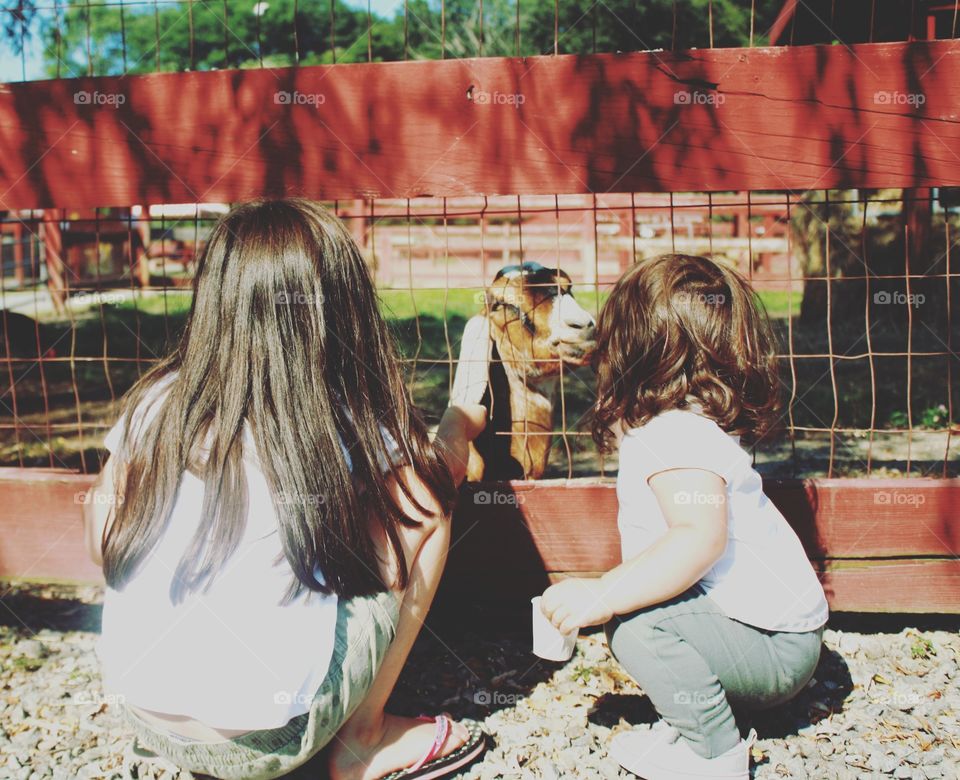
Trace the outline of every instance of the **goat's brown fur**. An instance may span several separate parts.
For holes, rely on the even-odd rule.
[[[538,479],[546,469],[552,439],[554,390],[563,366],[584,365],[593,349],[593,321],[579,326],[578,339],[558,341],[550,323],[557,319],[554,307],[571,289],[570,278],[563,272],[528,263],[502,270],[488,290],[486,312],[492,345],[488,387],[481,402],[491,410],[487,427],[471,448],[467,479],[472,480]]]

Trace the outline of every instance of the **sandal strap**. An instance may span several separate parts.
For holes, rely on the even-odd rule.
[[[434,721],[436,725],[435,737],[433,743],[424,754],[419,761],[409,767],[408,771],[416,771],[423,767],[424,765],[433,760],[439,755],[450,731],[450,719],[445,715],[442,714],[432,718],[421,715],[419,719],[426,721]]]

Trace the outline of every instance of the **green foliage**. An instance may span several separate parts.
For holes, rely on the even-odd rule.
[[[36,2],[32,0],[19,0],[15,2],[4,2],[4,11],[0,17],[0,39],[11,46],[13,52],[18,55],[22,53],[22,44],[29,35],[30,25],[36,13]]]
[[[336,0],[331,14],[331,3],[313,3],[291,0],[272,0],[259,16],[253,13],[253,3],[225,0],[200,3],[186,2],[153,6],[142,4],[129,8],[118,6],[88,6],[84,0],[69,0],[58,24],[48,20],[44,26],[45,58],[49,75],[108,75],[162,71],[201,70],[260,66],[283,66],[295,64],[298,50],[301,63],[331,62],[331,24],[337,46],[337,62],[365,61],[367,57],[367,14]],[[371,34],[375,56],[402,50],[402,39],[398,42],[393,30],[384,30],[375,18]]]
[[[889,427],[896,429],[905,429],[909,427],[909,418],[906,412],[900,410],[896,410],[891,413],[889,417]]]
[[[573,3],[560,3],[558,41],[560,53],[579,53],[701,47],[710,46],[710,11],[713,16],[713,45],[718,47],[743,46],[749,43],[751,3],[733,0],[692,0],[676,3],[672,0],[652,0],[642,3],[620,1],[586,6]],[[526,11],[525,37],[531,40],[540,53],[552,53],[554,37],[554,4],[550,2],[535,2]],[[755,27],[758,36],[767,29],[775,16],[778,3],[758,0]]]
[[[941,430],[947,428],[951,423],[947,407],[943,403],[923,408],[920,414],[919,420],[915,422],[922,428]],[[907,415],[904,411],[898,410],[891,413],[889,419],[889,427],[899,429],[905,429],[909,427],[909,420]]]
[[[39,670],[44,665],[43,661],[36,659],[25,657],[18,657],[12,660],[13,666],[24,671],[33,672]]]
[[[291,65],[298,61],[304,64],[377,60],[427,59],[546,54],[554,52],[555,10],[554,0],[533,0],[520,4],[506,0],[485,0],[482,5],[478,0],[453,0],[445,3],[445,26],[439,0],[411,0],[391,19],[367,13],[364,3],[310,2],[303,0],[271,0],[258,16],[251,0],[184,1],[171,4],[91,5],[85,0],[66,0],[57,17],[43,16],[44,59],[50,76],[101,75],[224,68]],[[613,0],[587,7],[573,2],[560,3],[556,34],[559,53],[631,51],[676,47],[709,47],[709,19],[712,8],[714,46],[740,46],[749,43],[752,0],[651,0],[641,3]],[[779,5],[773,0],[756,0],[756,44],[772,21]],[[10,14],[7,36],[16,36],[35,14],[32,3],[24,3],[23,25]]]
[[[926,408],[921,415],[921,426],[928,428],[944,428],[950,424],[948,409],[945,405],[941,404],[936,406]]]
[[[914,659],[921,659],[925,660],[936,654],[936,650],[932,642],[924,636],[916,635],[913,643],[911,647],[911,657]]]
[[[573,679],[582,683],[586,683],[590,681],[591,677],[597,672],[596,668],[582,664],[581,664],[573,669]]]

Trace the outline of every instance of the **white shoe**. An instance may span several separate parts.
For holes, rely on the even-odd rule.
[[[608,746],[608,754],[621,765],[628,768],[626,763],[637,757],[645,756],[649,752],[662,743],[675,741],[679,736],[679,732],[662,719],[657,721],[648,727],[639,726],[629,731],[621,732],[612,738]]]
[[[756,733],[752,729],[746,740],[741,739],[739,743],[722,755],[707,759],[696,754],[675,728],[668,726],[661,721],[649,730],[636,730],[619,734],[610,743],[608,754],[628,771],[647,780],[704,780],[708,778],[715,780],[748,780],[750,750],[756,738]]]

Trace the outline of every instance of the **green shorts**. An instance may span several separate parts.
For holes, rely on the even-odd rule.
[[[339,601],[334,648],[328,672],[313,698],[309,711],[292,719],[284,727],[257,731],[217,742],[191,741],[159,732],[126,707],[121,705],[123,719],[135,734],[137,747],[147,749],[183,769],[228,780],[270,780],[286,774],[305,763],[323,749],[366,696],[385,654],[395,635],[400,605],[399,596],[394,590],[370,596]]]

